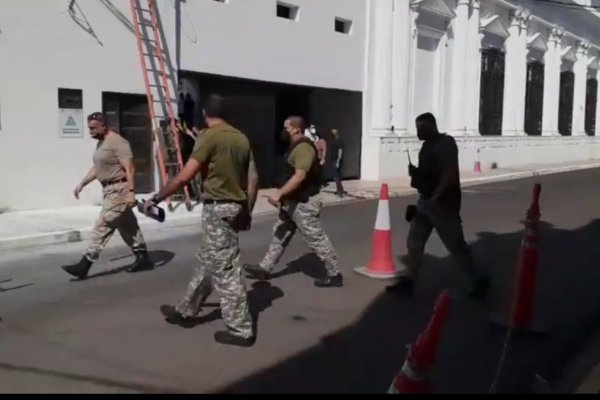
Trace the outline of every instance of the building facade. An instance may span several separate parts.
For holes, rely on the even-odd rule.
[[[470,169],[478,158],[485,168],[600,158],[600,106],[598,84],[600,65],[600,14],[596,0],[561,0],[562,4],[540,0],[250,0],[156,0],[167,54],[173,74],[172,92],[192,95],[195,123],[199,125],[203,101],[210,92],[221,92],[229,98],[234,108],[233,122],[248,134],[257,157],[262,186],[270,186],[282,150],[277,138],[285,115],[301,114],[326,135],[334,127],[342,133],[346,154],[344,177],[373,180],[405,177],[408,152],[416,153],[420,147],[412,121],[422,112],[434,112],[443,130],[456,137],[461,149],[462,168]],[[67,2],[30,2],[16,0],[0,2],[0,157],[2,161],[0,207],[16,210],[76,205],[70,193],[90,166],[95,143],[88,137],[84,116],[99,109],[107,113],[112,125],[132,143],[136,166],[136,187],[141,194],[155,191],[158,183],[144,83],[133,26],[130,0],[78,0]],[[82,198],[83,204],[99,203],[100,189],[94,186]]]
[[[456,137],[461,151],[462,169],[472,169],[475,162],[480,161],[484,168],[503,167],[594,159],[600,157],[600,143],[595,135],[600,133],[600,103],[598,93],[600,50],[600,13],[598,1],[568,0],[555,1],[443,0],[381,1],[372,1],[369,9],[368,72],[365,89],[365,125],[362,150],[362,178],[367,179],[391,179],[404,175],[408,164],[406,152],[416,153],[420,146],[415,136],[414,118],[425,111],[437,115],[441,129]]]

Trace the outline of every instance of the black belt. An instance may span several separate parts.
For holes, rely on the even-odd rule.
[[[105,182],[101,182],[102,187],[105,188],[108,186],[127,182],[127,179],[123,178],[123,179],[111,181]]]

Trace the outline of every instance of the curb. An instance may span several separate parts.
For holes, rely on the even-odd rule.
[[[17,250],[34,247],[39,247],[70,243],[77,243],[91,239],[92,227],[65,231],[61,231],[0,239],[0,251]],[[576,166],[548,168],[532,171],[510,173],[494,176],[464,179],[462,183],[465,187],[527,178],[583,170],[600,168],[600,162],[583,166]],[[174,216],[164,223],[160,224],[151,220],[140,220],[139,223],[146,231],[201,225],[201,214]],[[326,204],[325,207],[335,206],[353,203],[362,200],[371,200],[362,198],[345,200],[331,204]],[[412,195],[416,192],[412,190],[390,193],[390,197],[398,198]],[[275,211],[264,211],[253,214],[255,217],[275,214]]]

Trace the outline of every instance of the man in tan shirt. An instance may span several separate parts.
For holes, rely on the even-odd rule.
[[[106,125],[106,117],[101,113],[94,113],[88,117],[88,123],[90,134],[98,143],[93,159],[93,166],[88,173],[74,191],[74,195],[77,200],[83,188],[93,181],[98,180],[103,188],[103,197],[102,210],[94,228],[92,241],[81,261],[76,264],[62,267],[64,271],[80,279],[86,279],[93,263],[99,259],[100,254],[116,230],[120,233],[123,239],[131,248],[137,259],[128,272],[136,272],[150,268],[152,264],[148,261],[145,241],[132,208],[136,205],[134,186],[134,172],[133,155],[128,141]]]

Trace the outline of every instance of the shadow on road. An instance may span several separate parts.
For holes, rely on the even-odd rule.
[[[0,370],[3,370],[7,372],[18,372],[27,374],[47,376],[71,381],[82,382],[93,384],[103,387],[116,389],[126,391],[144,393],[161,393],[176,394],[181,392],[175,390],[144,385],[127,382],[122,382],[96,377],[70,373],[40,368],[21,366],[0,362]]]
[[[226,393],[385,393],[406,357],[406,345],[413,342],[429,321],[437,295],[449,288],[453,299],[449,321],[446,326],[433,376],[432,391],[439,393],[487,393],[497,368],[505,337],[504,332],[492,329],[489,320],[492,313],[507,310],[511,297],[515,264],[522,237],[522,231],[504,234],[481,232],[471,245],[478,263],[489,270],[495,282],[487,304],[469,301],[464,294],[468,283],[450,257],[426,257],[422,274],[414,297],[406,299],[383,293],[368,306],[355,324],[321,338],[320,343],[300,354],[219,390]],[[596,326],[598,317],[600,269],[596,266],[600,255],[600,220],[594,220],[584,227],[571,231],[558,229],[547,223],[541,223],[541,245],[536,294],[536,317],[543,321],[551,332],[543,338],[518,337],[512,341],[498,386],[498,392],[530,393],[534,375],[539,374],[552,384],[560,380],[564,369],[578,346]],[[292,270],[312,270],[307,263],[314,265],[313,257],[303,257]]]
[[[307,253],[301,257],[287,264],[287,266],[282,270],[271,275],[271,280],[298,273],[302,273],[313,279],[323,278],[326,274],[324,265],[314,253]]]
[[[253,320],[253,326],[254,330],[258,335],[258,322],[260,314],[272,306],[274,301],[284,297],[283,291],[279,288],[274,286],[267,282],[253,282],[252,289],[247,292],[249,306],[249,310]],[[192,329],[200,325],[206,324],[223,318],[222,317],[219,303],[205,303],[203,307],[206,308],[212,307],[216,308],[209,313],[196,318],[191,319],[179,325],[186,329]]]
[[[12,291],[21,289],[32,286],[35,284],[33,283],[26,283],[28,284],[23,284],[15,286],[5,287],[0,286],[0,293]]]
[[[148,272],[154,269],[163,267],[168,264],[174,259],[175,255],[174,253],[167,251],[160,250],[158,251],[152,251],[148,252],[148,257],[153,267],[153,268],[143,272]],[[89,276],[87,279],[88,280],[119,274],[126,272],[133,264],[133,262],[129,264],[121,267],[100,272]],[[129,256],[120,257],[109,260],[113,262],[123,259],[133,257],[133,255],[127,255]],[[80,280],[74,279],[71,281],[78,281]]]

